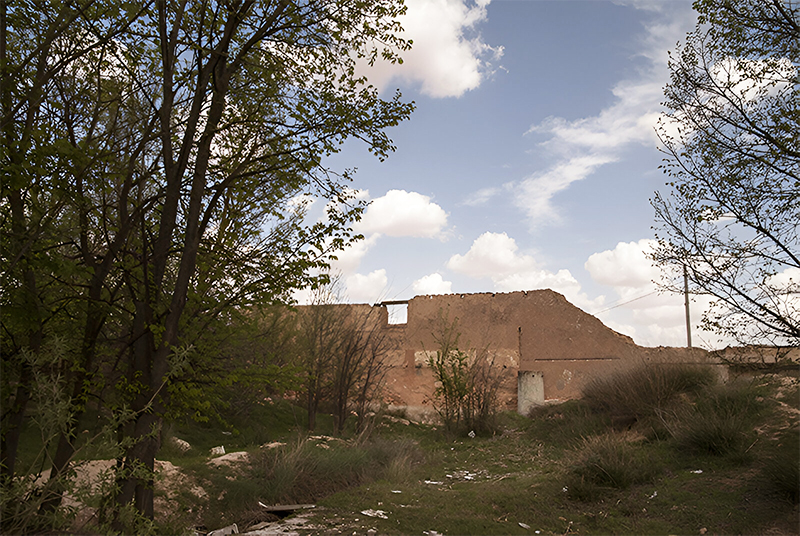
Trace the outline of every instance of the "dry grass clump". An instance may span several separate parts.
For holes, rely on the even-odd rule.
[[[762,472],[763,477],[768,485],[778,496],[795,504],[800,503],[800,427],[796,422],[791,426],[785,429],[779,434],[775,447],[765,462]]]
[[[686,393],[694,393],[714,383],[715,377],[713,370],[708,366],[689,364],[648,363],[612,375],[594,379],[583,389],[583,398],[593,410],[609,414],[615,422],[631,424],[645,418],[661,418],[664,412],[679,395]]]
[[[610,433],[603,435],[586,438],[577,452],[566,479],[566,491],[570,498],[583,501],[591,501],[602,495],[607,488],[626,489],[632,485],[652,481],[660,472],[658,465],[644,455],[642,449],[638,448],[629,434]]]
[[[422,455],[416,443],[407,440],[391,441],[377,439],[364,444],[356,445],[343,442],[317,442],[300,440],[293,445],[263,451],[254,456],[253,468],[260,476],[262,487],[260,495],[267,501],[278,502],[312,502],[341,490],[357,486],[367,482],[389,477],[396,478],[408,472],[414,463],[420,460]]]
[[[691,407],[684,411],[674,425],[674,435],[680,447],[697,452],[719,456],[730,456],[744,461],[751,445],[756,439],[754,428],[763,409],[763,404],[759,402],[759,397],[755,388],[749,383],[731,383],[712,387],[697,397]]]

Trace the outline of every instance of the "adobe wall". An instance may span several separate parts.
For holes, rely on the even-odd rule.
[[[407,323],[390,325],[387,307],[382,304],[373,306],[361,304],[335,306],[352,308],[359,318],[369,318],[371,323],[364,328],[383,330],[389,368],[383,398],[389,405],[405,408],[412,418],[423,420],[433,414],[431,399],[435,388],[433,373],[428,365],[428,357],[437,349],[436,334],[441,332],[444,321],[456,320],[460,334],[459,349],[467,351],[474,349],[481,358],[489,360],[502,378],[499,401],[505,409],[527,413],[534,405],[580,397],[583,386],[590,380],[642,362],[695,362],[707,360],[708,352],[698,349],[674,348],[647,348],[636,345],[631,338],[613,331],[597,319],[571,304],[561,295],[549,289],[524,292],[436,295],[417,296],[407,302]]]
[[[424,413],[432,408],[430,398],[434,390],[434,378],[427,364],[427,352],[436,351],[435,333],[440,330],[442,319],[458,319],[461,349],[487,349],[489,357],[503,377],[500,400],[506,409],[519,409],[526,412],[531,405],[579,397],[583,386],[590,379],[645,361],[695,362],[707,359],[705,350],[678,348],[646,348],[636,345],[631,338],[613,331],[597,319],[569,303],[562,295],[550,290],[522,292],[418,296],[408,301],[407,324],[389,325],[386,307],[378,316],[390,342],[390,370],[387,376],[385,399],[388,403]]]

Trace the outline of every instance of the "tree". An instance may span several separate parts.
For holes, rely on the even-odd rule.
[[[301,307],[297,314],[296,345],[299,360],[303,367],[304,383],[303,387],[307,411],[309,429],[314,430],[316,426],[316,417],[321,408],[329,409],[333,416],[335,434],[342,433],[351,410],[356,411],[358,430],[365,424],[364,418],[370,404],[375,401],[388,369],[386,362],[388,341],[377,308],[366,305],[351,305],[340,303],[337,280],[330,284],[322,286],[313,293],[310,305]]]
[[[321,0],[309,2],[245,0],[219,3],[143,1],[122,3],[88,1],[23,3],[2,7],[3,193],[3,288],[3,364],[16,378],[2,394],[16,390],[14,409],[3,417],[4,446],[25,413],[25,390],[31,375],[23,360],[16,364],[9,358],[40,347],[55,314],[78,342],[57,367],[70,371],[69,396],[74,414],[80,412],[86,400],[103,392],[95,380],[110,372],[117,380],[110,406],[132,418],[118,430],[124,446],[116,502],[152,518],[152,475],[162,422],[170,404],[171,383],[191,369],[193,354],[211,323],[238,307],[286,302],[292,289],[325,282],[311,270],[326,266],[326,256],[355,238],[348,227],[361,211],[343,187],[349,176],[327,169],[322,162],[348,138],[359,138],[382,160],[394,149],[384,130],[407,118],[414,105],[402,102],[399,93],[387,101],[355,71],[357,61],[397,60],[407,44],[398,37],[401,1]],[[292,201],[300,193],[314,193],[335,202],[323,222],[306,224]],[[59,440],[53,473],[64,471],[74,454],[74,434],[68,428]],[[29,311],[30,320],[6,313],[11,310]],[[4,462],[13,460],[13,453],[3,450]]]
[[[447,433],[490,433],[494,431],[494,418],[498,409],[498,392],[503,379],[502,372],[494,367],[494,359],[487,346],[479,350],[474,348],[467,351],[462,350],[460,346],[461,334],[458,327],[458,318],[449,321],[449,314],[441,309],[432,335],[437,347],[433,354],[429,354],[428,365],[432,370],[436,385],[433,395],[433,404],[442,419]]]
[[[686,268],[693,293],[713,297],[713,305],[703,318],[705,328],[744,343],[800,344],[800,253],[798,233],[800,218],[800,69],[800,7],[792,0],[699,0],[693,5],[699,14],[698,26],[669,58],[670,80],[665,89],[667,113],[657,128],[666,156],[664,168],[672,190],[667,197],[657,193],[653,200],[660,241],[652,256],[657,264],[667,268]],[[667,288],[681,287],[667,280]]]
[[[347,309],[334,358],[331,379],[331,399],[335,434],[342,434],[351,410],[356,412],[358,420],[356,426],[359,431],[365,424],[365,416],[370,406],[376,399],[388,369],[387,360],[388,341],[381,322],[382,318],[376,307],[364,306],[358,309]]]

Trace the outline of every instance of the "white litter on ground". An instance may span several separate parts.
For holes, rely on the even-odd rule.
[[[360,513],[369,517],[374,517],[384,519],[388,519],[388,517],[384,511],[382,510],[377,510],[370,509],[362,511]]]

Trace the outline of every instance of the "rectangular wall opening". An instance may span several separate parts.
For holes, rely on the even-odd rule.
[[[386,303],[388,314],[388,324],[391,325],[407,324],[408,306],[408,302],[403,303]]]

